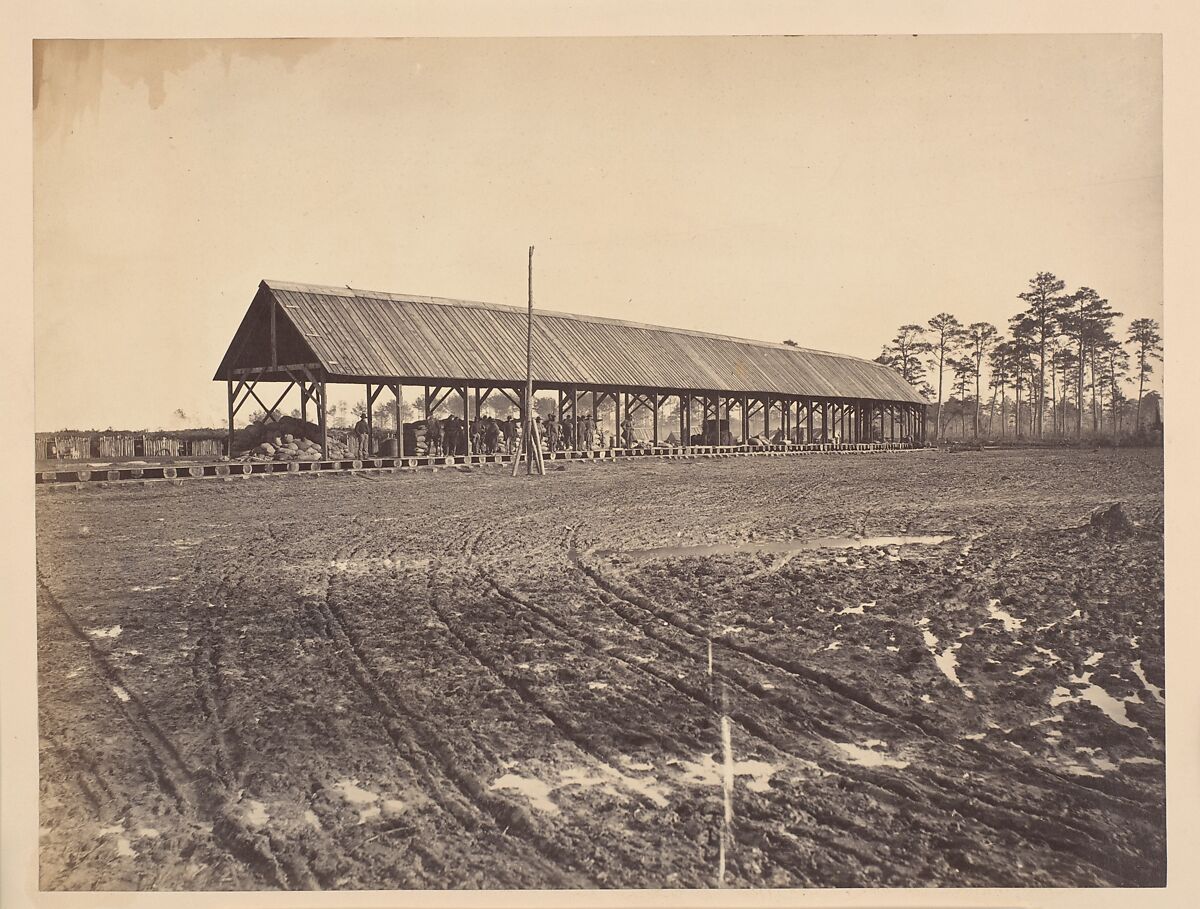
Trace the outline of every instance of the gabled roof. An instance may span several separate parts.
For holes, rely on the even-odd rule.
[[[413,384],[443,380],[518,385],[525,381],[526,309],[522,307],[264,280],[214,378],[230,379],[234,368],[270,367],[270,306],[275,303],[277,364],[318,363],[333,382],[399,378]],[[872,399],[925,404],[925,400],[892,369],[868,360],[785,345],[534,308],[533,373],[535,382],[558,385]]]

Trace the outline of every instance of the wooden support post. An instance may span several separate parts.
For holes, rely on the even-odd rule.
[[[807,433],[807,442],[811,445],[814,441],[814,415],[815,401],[809,398],[807,405],[806,423]]]
[[[621,392],[614,392],[615,419],[615,430],[614,437],[617,441],[616,447],[623,447],[623,438],[621,430]]]
[[[319,424],[321,436],[322,458],[328,461],[329,457],[328,438],[327,415],[327,383],[323,377],[318,385],[319,389]]]
[[[398,381],[393,387],[395,398],[395,416],[396,428],[397,450],[398,457],[402,458],[405,456],[404,445],[404,430],[402,417],[403,413],[402,398],[402,386]]]
[[[579,426],[579,394],[578,387],[573,385],[569,390],[571,405],[572,437],[571,450],[578,451],[582,449]]]
[[[233,380],[227,380],[227,400],[228,422],[228,438],[226,456],[232,459],[234,446],[234,400],[235,394]]]
[[[767,440],[770,441],[770,411],[772,406],[770,397],[768,396],[763,398],[763,422],[764,428],[763,433]]]
[[[469,388],[464,385],[460,391],[463,403],[464,423],[464,442],[465,454],[469,457],[472,453],[472,422],[470,412],[470,401]]]
[[[680,392],[678,399],[678,408],[680,446],[685,449],[690,441],[687,432],[687,406],[688,396]]]
[[[310,394],[310,390],[306,385],[305,380],[299,380],[300,396],[300,402],[301,420],[307,424],[307,412],[308,398]]]
[[[372,383],[367,382],[366,385],[366,418],[368,429],[366,447],[366,452],[359,451],[359,457],[370,457],[373,443],[373,407],[374,397],[372,394]]]
[[[652,438],[652,445],[656,448],[659,444],[659,421],[660,399],[659,393],[655,392],[652,397],[652,408],[653,412],[652,417],[653,421]]]

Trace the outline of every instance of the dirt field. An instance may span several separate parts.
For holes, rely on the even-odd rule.
[[[724,884],[755,887],[1156,885],[1165,882],[1162,471],[1160,453],[1011,451],[572,465],[538,480],[482,469],[387,477],[290,477],[37,495],[43,889],[716,887],[724,813],[721,715],[729,716],[733,784]],[[1078,529],[1096,504],[1120,498],[1139,527],[1111,537]]]

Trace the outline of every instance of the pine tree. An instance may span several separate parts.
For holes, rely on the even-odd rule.
[[[1029,332],[1038,351],[1038,373],[1035,385],[1038,395],[1035,410],[1036,427],[1035,434],[1039,439],[1043,436],[1045,392],[1045,372],[1048,342],[1059,330],[1059,317],[1069,303],[1069,299],[1060,295],[1066,284],[1050,272],[1040,272],[1029,282],[1029,289],[1017,296],[1028,304],[1019,318],[1029,323]]]
[[[935,425],[935,439],[940,442],[943,432],[943,393],[945,368],[948,360],[957,349],[960,343],[963,329],[958,319],[951,314],[943,312],[936,315],[928,321],[928,325],[932,336],[929,345],[929,351],[932,356],[932,364],[936,369],[938,378],[937,391],[937,417]]]
[[[964,337],[973,369],[975,393],[974,428],[974,439],[979,439],[980,423],[980,388],[983,363],[990,350],[996,342],[999,333],[995,326],[986,322],[974,322],[967,327]]]
[[[1142,428],[1141,415],[1146,377],[1153,373],[1152,360],[1162,360],[1163,343],[1159,325],[1154,319],[1142,318],[1131,321],[1128,330],[1128,340],[1136,346],[1138,394],[1135,422],[1136,430],[1139,434]]]

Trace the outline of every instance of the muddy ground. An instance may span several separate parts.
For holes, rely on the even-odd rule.
[[[727,887],[1157,885],[1165,880],[1162,469],[1159,453],[989,451],[570,465],[538,481],[495,468],[379,477],[285,477],[38,494],[41,883],[44,889],[716,887],[723,838]],[[1078,529],[1096,504],[1121,499],[1138,527],[1113,535]],[[729,716],[732,820],[724,836],[722,716]]]

